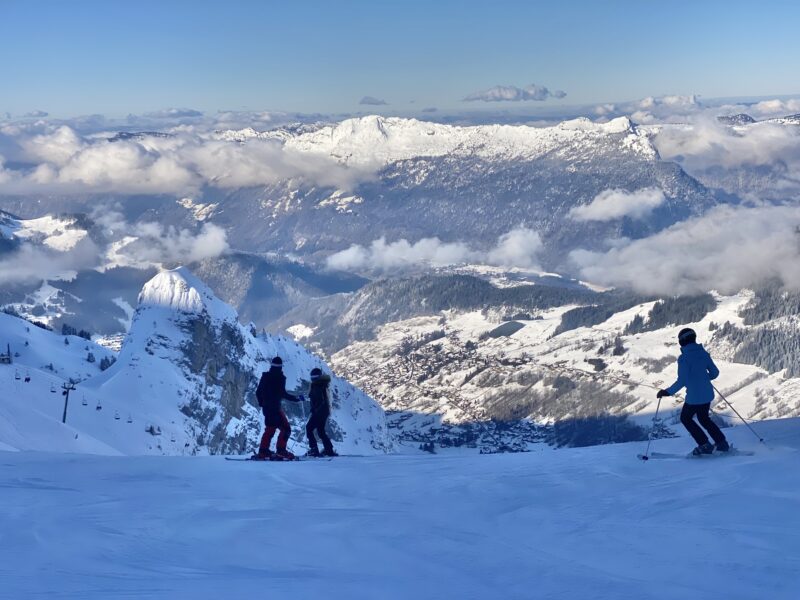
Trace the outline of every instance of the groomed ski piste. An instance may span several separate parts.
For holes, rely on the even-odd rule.
[[[800,419],[755,423],[768,445],[762,445],[744,426],[725,430],[728,438],[738,447],[755,455],[641,462],[642,443],[490,455],[460,449],[435,455],[404,454],[283,463],[230,462],[221,457],[101,456],[0,451],[0,596],[4,598],[374,598],[676,599],[701,598],[734,600],[797,599],[800,581]],[[692,447],[689,437],[653,441],[652,451],[683,453]]]

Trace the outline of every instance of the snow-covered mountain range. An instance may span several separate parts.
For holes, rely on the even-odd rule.
[[[673,163],[662,161],[647,135],[625,117],[600,125],[583,118],[550,127],[508,126],[451,126],[406,119],[371,116],[348,120],[304,133],[281,130],[262,133],[262,137],[276,140],[300,156],[322,156],[349,166],[353,179],[340,188],[309,187],[290,182],[256,191],[241,190],[215,200],[218,207],[210,219],[235,232],[238,240],[254,249],[288,251],[316,257],[384,236],[390,239],[437,237],[446,241],[465,241],[488,247],[513,227],[524,225],[536,230],[543,239],[542,261],[548,268],[564,267],[564,251],[581,246],[595,248],[604,239],[617,236],[642,237],[689,216],[700,214],[719,200]],[[639,190],[661,188],[667,199],[648,220],[621,218],[609,221],[580,222],[570,217],[570,209],[589,203],[600,193],[609,189]],[[249,143],[251,132],[222,132],[220,137]]]
[[[87,330],[108,347],[121,348],[119,363],[85,384],[88,394],[134,389],[145,399],[151,386],[163,387],[183,411],[163,418],[191,434],[181,442],[187,451],[202,451],[198,438],[214,450],[238,450],[253,429],[246,381],[270,352],[303,353],[288,335],[312,346],[394,413],[389,420],[400,436],[415,442],[497,443],[497,426],[486,427],[486,420],[506,423],[502,442],[520,448],[531,442],[579,443],[639,438],[653,408],[651,388],[670,378],[674,354],[666,351],[678,326],[695,323],[728,370],[749,417],[796,415],[791,393],[798,374],[793,368],[797,312],[792,295],[763,283],[751,290],[676,300],[601,288],[571,278],[570,253],[577,249],[605,252],[707,214],[723,203],[738,204],[763,188],[794,202],[784,182],[792,178],[793,163],[770,162],[767,167],[732,161],[725,168],[698,160],[697,124],[637,125],[626,117],[599,124],[583,118],[550,126],[454,126],[409,119],[369,116],[337,122],[273,128],[216,131],[201,138],[226,156],[238,148],[283,153],[281,160],[330,171],[326,177],[276,176],[262,185],[218,186],[211,183],[189,195],[59,194],[30,198],[0,193],[0,206],[26,218],[0,212],[0,264],[4,273],[16,273],[0,291],[0,304],[29,320]],[[226,310],[213,318],[217,301],[196,311],[148,301],[153,276],[178,264],[188,264],[204,283],[185,274],[183,285],[223,300],[256,326],[242,329]],[[765,135],[792,142],[796,127],[791,119],[758,121],[741,114],[712,124],[708,138],[725,135],[745,149]],[[434,237],[427,245],[456,255],[449,266],[414,277],[392,271],[394,254],[421,252],[413,242]],[[83,140],[86,145],[140,146],[155,155],[190,143],[181,131]],[[359,257],[359,275],[329,271],[344,249]],[[136,370],[154,360],[174,366],[157,381]],[[492,257],[497,254],[527,261],[521,268]],[[423,271],[438,255],[424,253],[417,259]],[[287,337],[251,336],[265,327]],[[386,238],[379,255],[371,254],[371,242]],[[633,383],[612,385],[599,377],[608,375]],[[522,240],[506,236],[520,227],[527,232]],[[217,357],[196,350],[212,346],[222,351]],[[471,431],[455,430],[470,421]]]
[[[320,260],[355,243],[364,243],[384,236],[391,240],[436,237],[449,242],[468,241],[480,248],[492,247],[499,237],[518,226],[527,226],[541,235],[543,246],[540,259],[549,270],[564,265],[565,251],[578,247],[597,248],[610,236],[643,237],[689,216],[701,214],[720,200],[672,162],[661,160],[647,132],[623,117],[601,125],[582,118],[547,127],[517,126],[452,126],[409,119],[368,116],[325,125],[281,128],[259,132],[251,129],[211,133],[209,143],[251,147],[253,152],[281,149],[287,162],[317,166],[322,173],[340,169],[319,183],[291,175],[260,186],[208,187],[190,197],[132,197],[116,194],[98,196],[50,195],[34,204],[19,196],[0,196],[0,207],[26,218],[46,206],[50,213],[78,212],[103,206],[119,208],[131,222],[145,216],[169,226],[186,227],[202,222],[223,227],[234,249],[253,252],[275,251]],[[601,221],[576,220],[570,216],[571,209],[588,204],[605,190],[621,189],[631,191],[661,189],[666,199],[645,219],[623,217]],[[142,144],[150,151],[167,142],[142,134],[144,139],[102,143]]]

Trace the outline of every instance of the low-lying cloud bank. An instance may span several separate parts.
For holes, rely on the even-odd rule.
[[[67,250],[61,251],[28,241],[23,241],[17,249],[0,258],[0,284],[34,283],[40,281],[70,277],[71,273],[88,269],[102,269],[118,266],[130,266],[141,268],[157,265],[186,264],[219,256],[228,251],[229,247],[225,230],[213,224],[205,224],[197,230],[168,227],[156,222],[141,222],[130,223],[115,211],[93,213],[92,218],[108,241],[100,244],[87,236]]]
[[[666,295],[691,294],[715,290],[725,293],[731,293],[775,277],[794,289],[800,285],[800,207],[788,206],[740,207],[721,206],[700,217],[679,223],[653,236],[639,240],[624,240],[606,252],[574,251],[569,255],[582,278],[600,285],[630,288],[641,293]]]
[[[773,123],[759,123],[734,130],[719,123],[714,119],[703,118],[693,121],[690,127],[666,127],[655,136],[654,143],[662,158],[666,160],[678,160],[691,169],[704,169],[714,167],[733,168],[745,165],[760,166],[789,161],[793,163],[800,163],[800,128]]]
[[[512,230],[500,237],[496,245],[487,252],[474,250],[463,242],[447,243],[437,238],[425,238],[413,243],[403,239],[393,242],[388,242],[383,237],[373,241],[369,246],[354,245],[329,257],[327,261],[328,268],[336,270],[385,274],[415,270],[424,268],[448,266],[468,263],[485,264],[499,266],[538,269],[537,253],[541,250],[542,244],[539,234],[531,229],[521,227]]]
[[[608,103],[596,105],[591,112],[604,120],[620,116],[629,116],[635,123],[648,125],[662,123],[684,123],[699,118],[715,119],[722,115],[747,114],[757,120],[761,120],[800,112],[800,99],[787,98],[775,99],[768,99],[757,102],[736,103],[705,102],[697,95],[667,95],[663,96],[649,96],[638,100],[615,103]]]
[[[677,162],[690,173],[713,187],[724,187],[728,192],[737,194],[744,199],[757,202],[768,200],[781,202],[800,199],[800,127],[781,123],[761,122],[742,127],[733,128],[722,125],[716,119],[698,118],[689,126],[665,127],[652,139],[662,159]]]
[[[93,220],[114,240],[105,251],[101,260],[107,264],[131,265],[136,267],[165,264],[186,264],[223,255],[229,248],[226,230],[212,223],[206,223],[196,230],[168,226],[155,222],[127,222],[120,213],[112,211],[92,214]]]
[[[345,166],[325,156],[304,154],[284,148],[278,140],[252,139],[244,143],[217,139],[210,135],[200,135],[189,129],[178,129],[165,136],[134,136],[112,140],[95,136],[85,137],[66,125],[56,127],[38,123],[30,126],[12,125],[0,126],[0,181],[6,194],[61,192],[66,193],[77,192],[143,194],[191,194],[207,186],[228,189],[272,184],[290,178],[303,179],[314,185],[332,186],[348,189],[368,174]],[[8,166],[12,161],[25,167],[12,169]]]
[[[597,195],[590,204],[575,207],[570,210],[569,216],[578,221],[609,221],[625,217],[636,219],[642,219],[650,215],[656,208],[664,203],[666,199],[662,190],[655,188],[645,188],[632,192],[619,189],[612,189],[606,190]]]
[[[532,101],[543,101],[553,98],[560,99],[565,97],[566,93],[560,90],[551,90],[545,86],[535,84],[531,84],[522,88],[508,85],[500,85],[472,93],[467,96],[462,100],[465,102],[473,102],[477,101],[488,102],[509,102]]]

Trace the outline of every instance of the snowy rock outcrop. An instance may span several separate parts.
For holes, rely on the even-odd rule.
[[[183,453],[239,453],[253,449],[262,430],[263,420],[254,396],[258,378],[273,356],[280,355],[286,364],[287,388],[304,392],[310,370],[318,366],[328,370],[322,361],[291,340],[267,335],[257,336],[239,323],[236,311],[215,297],[208,287],[184,267],[158,274],[143,287],[131,327],[115,365],[86,384],[99,395],[122,398],[148,415],[151,422],[172,425],[183,435]],[[376,453],[390,449],[383,410],[366,395],[342,379],[334,377],[331,389],[333,411],[330,427],[339,448],[346,453]],[[299,451],[304,445],[303,407],[286,403],[287,414],[293,422],[293,438]]]

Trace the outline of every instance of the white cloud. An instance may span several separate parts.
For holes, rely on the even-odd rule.
[[[746,165],[752,166],[785,164],[794,175],[800,174],[800,136],[796,128],[770,123],[760,123],[735,131],[710,118],[701,118],[695,120],[690,127],[673,127],[665,128],[654,137],[654,143],[662,158],[666,160],[680,160],[689,170],[716,167],[731,168]]]
[[[193,230],[168,226],[155,222],[127,222],[120,212],[99,209],[91,215],[91,219],[103,232],[109,244],[103,248],[89,237],[84,237],[67,250],[60,251],[42,244],[24,240],[18,248],[0,258],[0,283],[23,283],[59,278],[77,271],[121,265],[140,267],[167,264],[187,264],[201,260],[216,257],[228,251],[229,247],[225,230],[213,224],[204,224],[199,230]]]
[[[413,243],[403,239],[389,243],[382,237],[375,240],[367,247],[356,245],[329,257],[327,263],[329,268],[338,270],[387,272],[407,270],[422,266],[437,267],[468,262],[474,254],[464,243],[444,243],[438,238],[425,238]]]
[[[6,193],[44,192],[83,192],[191,194],[206,185],[219,188],[233,188],[267,185],[291,178],[305,180],[314,185],[328,185],[346,189],[371,174],[347,167],[326,156],[305,154],[284,148],[278,140],[252,139],[244,143],[222,140],[194,133],[191,128],[174,129],[171,137],[142,136],[109,141],[104,137],[82,137],[69,126],[36,125],[22,126],[14,124],[0,128],[0,147],[8,159],[8,151],[18,154],[13,158],[33,165],[25,171],[5,170],[4,175]]]
[[[54,130],[27,138],[21,136],[20,145],[27,153],[30,160],[48,162],[61,167],[86,146],[74,130],[64,125]]]
[[[488,253],[486,262],[492,265],[508,267],[529,268],[538,269],[538,263],[536,256],[543,246],[540,236],[536,231],[523,227],[519,227],[501,236],[496,246]]]
[[[172,119],[197,118],[204,116],[202,112],[194,109],[186,108],[167,108],[161,110],[145,113],[143,116],[156,119]]]
[[[800,207],[739,207],[721,206],[700,217],[679,223],[651,237],[624,243],[606,252],[573,251],[570,256],[583,279],[605,286],[628,287],[645,294],[689,294],[715,290],[725,293],[731,293],[770,278],[778,278],[791,287],[800,287],[800,236],[797,228],[800,224]]]
[[[649,215],[654,210],[665,202],[664,192],[656,188],[644,188],[633,192],[620,189],[612,189],[606,190],[597,195],[590,204],[575,207],[570,210],[569,216],[578,221],[609,221],[625,217],[629,217],[633,219],[641,219]]]
[[[612,103],[608,103],[595,106],[593,110],[594,113],[599,116],[604,116],[615,113],[618,110],[616,105]]]
[[[369,105],[373,106],[388,105],[388,104],[385,100],[370,96],[363,96],[359,102],[360,105]]]
[[[151,222],[131,225],[127,231],[127,235],[136,239],[116,249],[115,258],[124,257],[125,264],[150,264],[173,263],[186,264],[219,256],[229,249],[225,230],[213,224],[205,224],[198,232],[172,227],[165,227],[160,224]]]
[[[550,98],[564,98],[567,94],[561,90],[551,91],[546,87],[535,84],[531,84],[522,88],[514,86],[500,85],[470,94],[462,100],[466,102],[480,101],[484,102],[519,101],[544,101]]]
[[[770,116],[782,116],[787,114],[800,112],[800,99],[789,99],[787,100],[775,99],[758,102],[752,106],[752,112],[759,115]]]
[[[685,121],[686,119],[703,112],[706,108],[702,103],[697,95],[666,95],[664,96],[650,96],[634,101],[611,104],[601,104],[594,107],[593,112],[602,117],[609,117],[627,115],[636,123],[645,124],[660,122]],[[718,112],[720,107],[712,109]]]
[[[0,262],[0,283],[4,284],[21,283],[32,283],[43,280],[59,278],[72,272],[95,267],[98,263],[100,252],[96,245],[89,238],[84,238],[68,251],[61,252],[27,242],[22,243],[18,249],[4,255]]]
[[[373,241],[369,246],[354,245],[329,257],[326,264],[331,269],[348,271],[384,273],[454,265],[466,263],[487,264],[506,267],[537,268],[536,256],[542,245],[540,237],[535,231],[520,227],[501,236],[496,246],[487,252],[475,251],[463,242],[446,243],[437,238],[425,238],[413,243],[403,239],[393,242],[388,242],[383,237]]]

